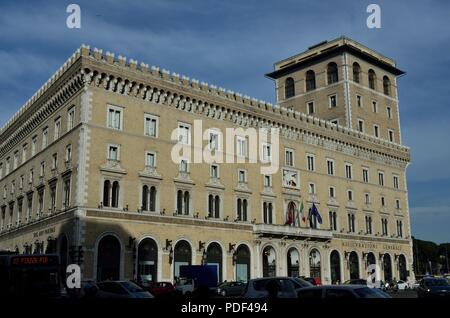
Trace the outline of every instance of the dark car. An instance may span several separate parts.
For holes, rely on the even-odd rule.
[[[89,298],[155,298],[149,292],[144,290],[136,284],[130,281],[104,281],[89,286],[89,290],[87,293],[89,294]]]
[[[316,286],[321,285],[320,281],[317,279],[312,277],[308,277],[302,276],[300,278],[305,281],[306,281],[310,283],[314,286]]]
[[[225,296],[239,296],[243,293],[244,289],[245,291],[246,283],[242,282],[226,282],[222,283],[218,286],[216,291],[218,295]]]
[[[303,288],[307,288],[313,286],[312,284],[300,278],[286,277],[266,277],[264,278],[258,278],[249,280],[246,286],[246,288],[243,294],[243,298],[296,298],[299,290]]]
[[[367,280],[361,279],[351,279],[346,281],[342,284],[347,285],[367,285]]]
[[[155,297],[172,296],[175,292],[175,288],[171,282],[150,282],[147,287],[143,288],[148,291]]]
[[[450,297],[450,283],[444,278],[438,278],[428,277],[421,280],[418,288],[417,293],[419,298],[438,297]]]
[[[361,285],[329,285],[327,286],[317,286],[303,289],[299,290],[297,294],[299,299],[321,299],[344,298],[350,299],[363,298],[391,298],[389,295],[379,289],[366,287]]]

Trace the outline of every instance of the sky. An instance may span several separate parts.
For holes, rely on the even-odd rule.
[[[440,243],[450,241],[450,154],[448,136],[450,132],[450,81],[449,77],[450,59],[450,1],[438,0],[405,1],[355,0],[306,1],[282,0],[217,0],[77,1],[1,0],[0,5],[0,127],[4,124],[65,61],[82,43],[131,58],[263,100],[275,102],[274,83],[263,75],[273,70],[273,63],[302,51],[319,42],[346,35],[383,54],[396,60],[398,67],[408,73],[398,79],[402,136],[404,144],[411,147],[412,161],[407,172],[412,233],[415,237]],[[367,5],[377,3],[381,9],[381,29],[369,29],[366,24]],[[81,7],[81,29],[68,29],[66,8],[72,2]]]

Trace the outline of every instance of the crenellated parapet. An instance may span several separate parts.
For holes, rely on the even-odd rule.
[[[38,117],[53,110],[72,92],[79,89],[84,85],[96,87],[112,92],[175,108],[184,111],[197,113],[212,118],[231,121],[236,124],[246,127],[277,127],[281,129],[282,136],[324,146],[330,149],[342,150],[348,153],[388,162],[395,161],[403,165],[410,161],[410,152],[408,147],[371,136],[346,127],[339,126],[324,120],[239,93],[163,69],[130,59],[120,55],[116,57],[113,53],[82,45],[0,131],[0,156],[4,154],[18,137],[25,135],[35,127],[31,123]],[[41,107],[27,119],[25,124],[14,130],[14,133],[4,135],[33,105],[38,103]],[[54,84],[59,85],[58,93],[47,97],[43,94]],[[65,75],[74,64],[80,62],[70,76]],[[57,81],[66,76],[63,82]]]

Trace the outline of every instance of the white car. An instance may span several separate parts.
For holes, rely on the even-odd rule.
[[[194,280],[190,278],[178,278],[175,283],[175,290],[183,295],[187,295],[192,294],[195,288]]]
[[[401,280],[397,282],[397,289],[400,290],[405,290],[409,288],[409,284],[406,282]]]

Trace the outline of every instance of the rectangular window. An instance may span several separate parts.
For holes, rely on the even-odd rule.
[[[352,179],[352,165],[347,163],[345,165],[345,175],[347,179]]]
[[[0,163],[0,179],[4,178],[3,177],[3,165],[4,164]]]
[[[337,107],[337,99],[336,95],[333,95],[329,96],[329,106],[330,108],[334,108]]]
[[[178,123],[178,141],[183,144],[190,145],[191,143],[191,126],[190,124],[182,123]]]
[[[118,161],[119,159],[119,147],[115,145],[109,145],[108,150],[108,159],[111,160]]]
[[[353,191],[352,190],[348,190],[347,193],[348,197],[348,201],[353,201]]]
[[[386,205],[385,198],[384,196],[381,196],[380,200],[382,208],[383,207],[387,206]]]
[[[54,140],[55,140],[59,139],[61,131],[61,118],[59,117],[55,120],[54,129]]]
[[[24,163],[27,159],[27,155],[28,145],[26,144],[24,144],[22,148],[22,161],[20,162]]]
[[[364,131],[364,121],[362,120],[358,120],[358,131],[363,133]]]
[[[237,136],[236,138],[237,156],[242,157],[246,157],[247,155],[247,148],[246,143],[247,145],[246,138],[244,137]]]
[[[238,179],[240,183],[245,183],[246,181],[246,171],[244,170],[239,170],[238,173]]]
[[[40,169],[40,177],[43,177],[45,174],[45,162],[41,162]]]
[[[365,204],[368,204],[366,205],[370,204],[370,197],[369,193],[365,193]]]
[[[308,154],[307,157],[307,169],[310,171],[315,171],[315,159],[314,155]]]
[[[31,155],[32,157],[36,154],[37,150],[37,137],[36,135],[32,137],[31,151]]]
[[[58,157],[57,153],[54,153],[52,156],[52,167],[53,171],[55,169],[57,169],[57,163]]]
[[[314,103],[315,102],[311,101],[307,103],[307,113],[310,114],[314,114],[315,112],[315,108]]]
[[[377,113],[378,111],[378,106],[376,101],[372,101],[372,108],[374,113]]]
[[[290,166],[293,167],[294,165],[294,154],[293,150],[289,149],[285,149],[285,162],[286,166]]]
[[[147,136],[154,137],[158,137],[158,118],[159,117],[148,114],[145,114],[144,119],[145,120],[144,125],[144,134]]]
[[[356,103],[358,107],[362,107],[362,96],[360,95],[356,95]]]
[[[14,170],[18,167],[19,159],[19,155],[18,151],[15,151],[13,157],[13,170]]]
[[[384,186],[384,173],[382,172],[377,173],[379,174],[379,184],[380,186]]]
[[[10,171],[10,157],[8,157],[6,158],[5,171],[6,169],[5,174],[6,175],[8,175]]]
[[[265,175],[264,178],[264,187],[272,187],[272,179],[270,175]]]
[[[182,172],[187,173],[188,171],[188,161],[186,159],[182,159],[180,162],[180,172]]]
[[[210,176],[213,178],[218,178],[219,176],[219,167],[216,165],[211,165],[210,170]]]
[[[313,183],[309,183],[309,194],[314,194],[316,193],[315,188],[315,184]]]
[[[72,158],[72,147],[70,144],[66,146],[65,159],[66,162],[71,162]]]
[[[30,183],[28,184],[32,184],[34,179],[34,170],[32,169],[30,169],[28,182]]]
[[[108,115],[107,122],[108,128],[120,130],[122,130],[122,118],[123,108],[115,106],[108,106]]]
[[[152,152],[147,152],[146,155],[145,162],[146,166],[151,167],[156,167],[156,154]]]
[[[209,150],[215,151],[219,151],[219,134],[217,131],[211,130],[209,132],[209,137],[208,144]]]
[[[400,200],[398,199],[396,199],[396,209],[400,209],[401,208],[400,204]]]
[[[379,126],[377,125],[372,126],[374,127],[374,136],[377,138],[379,138]]]
[[[391,107],[388,107],[386,108],[387,112],[387,116],[390,120],[392,118]]]
[[[75,119],[75,107],[73,107],[68,110],[67,131],[68,130],[69,132],[72,128],[73,130]]]
[[[268,143],[264,143],[262,147],[262,161],[266,163],[269,162],[271,162],[271,144]]]
[[[392,130],[388,130],[389,140],[390,142],[394,142],[394,132]]]
[[[334,160],[330,159],[327,159],[327,171],[328,175],[334,175]]]
[[[365,168],[362,169],[363,182],[368,183],[369,181],[369,169]]]
[[[393,176],[393,185],[395,189],[399,189],[399,177],[397,176]]]
[[[329,197],[331,198],[335,198],[335,187],[329,187]]]
[[[355,215],[351,213],[349,213],[348,216],[348,223],[349,233],[354,233],[355,231]]]
[[[42,149],[45,149],[47,147],[48,143],[48,129],[47,127],[43,129],[42,136]]]

